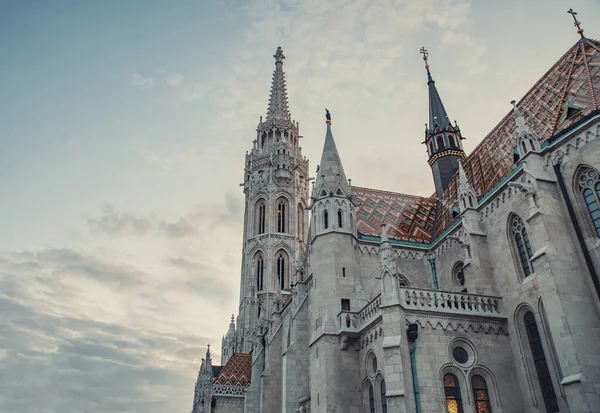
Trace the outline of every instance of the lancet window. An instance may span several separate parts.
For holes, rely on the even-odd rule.
[[[278,200],[277,205],[277,232],[284,233],[286,232],[287,224],[286,226],[287,218],[287,201],[283,198]]]
[[[323,225],[324,229],[328,229],[329,223],[328,215],[328,211],[324,211],[323,214]]]
[[[487,385],[487,384],[484,378],[480,375],[474,375],[471,380],[471,384],[472,386],[476,413],[490,413],[492,412]]]
[[[266,208],[266,204],[264,200],[260,200],[256,205],[256,235],[265,233],[265,226]]]
[[[580,173],[578,179],[579,185],[579,189],[582,195],[591,218],[597,235],[600,236],[600,180],[598,171],[590,168],[585,168]]]
[[[552,413],[559,412],[558,404],[551,377],[550,371],[537,325],[534,314],[529,310],[524,316],[524,322],[531,350],[534,363],[547,413]]]
[[[519,216],[513,215],[510,222],[510,229],[514,243],[515,249],[518,256],[519,264],[525,277],[531,275],[534,271],[531,261],[531,258],[533,254],[527,231],[523,221]]]
[[[369,386],[369,409],[370,413],[375,413],[375,401],[373,385],[371,383]]]
[[[453,374],[449,373],[444,376],[444,385],[446,401],[447,409],[447,413],[463,413],[462,399],[461,396],[460,386],[457,377]]]
[[[338,222],[338,228],[343,228],[343,214],[341,210],[338,210],[337,214]]]
[[[287,273],[286,260],[286,254],[282,251],[277,254],[276,262],[276,266],[277,282],[280,289],[285,289],[287,285],[287,276],[286,271]]]
[[[264,286],[263,284],[264,278],[264,262],[263,257],[261,253],[259,253],[256,258],[256,273],[257,291],[262,291]]]
[[[381,381],[380,388],[381,401],[382,409],[382,413],[387,413],[387,405],[386,390],[386,386],[385,381]]]

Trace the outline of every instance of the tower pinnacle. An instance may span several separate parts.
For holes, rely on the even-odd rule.
[[[275,59],[275,68],[273,76],[267,113],[266,120],[277,119],[281,119],[290,120],[290,116],[287,99],[287,93],[285,79],[285,75],[282,68],[285,57],[282,48],[278,47],[275,54],[273,56]]]
[[[326,108],[326,119],[327,127],[325,140],[322,154],[321,161],[318,167],[317,177],[315,186],[319,193],[317,197],[321,197],[321,192],[324,191],[327,197],[338,187],[342,190],[345,195],[350,194],[350,188],[347,181],[339,154],[333,136],[331,128],[331,115]]]

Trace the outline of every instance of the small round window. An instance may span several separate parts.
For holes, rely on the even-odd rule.
[[[461,262],[457,262],[459,263],[456,263],[453,269],[453,281],[456,286],[460,287],[464,287],[466,283],[466,282],[463,269],[463,263]]]
[[[457,363],[461,364],[465,364],[468,360],[468,354],[466,350],[462,347],[455,347],[453,350],[453,357]]]

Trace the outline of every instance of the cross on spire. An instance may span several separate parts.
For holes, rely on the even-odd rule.
[[[581,22],[577,20],[576,16],[577,14],[571,7],[567,12],[567,13],[572,15],[574,22],[574,26],[578,29],[577,32],[583,38],[584,38],[583,34],[583,30],[581,27]]]
[[[426,48],[424,47],[423,46],[420,50],[420,52],[423,56],[423,59],[425,63],[425,67],[428,71],[429,69],[428,60],[428,56],[429,54]]]

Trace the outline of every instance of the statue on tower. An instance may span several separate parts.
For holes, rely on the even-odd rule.
[[[325,112],[326,110],[326,123],[330,125],[331,123],[331,116],[329,111],[326,107]]]

